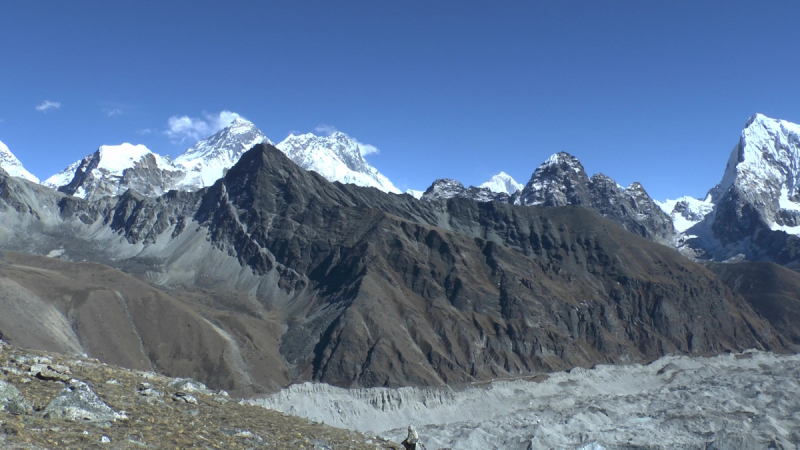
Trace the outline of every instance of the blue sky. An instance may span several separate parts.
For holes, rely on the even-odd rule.
[[[193,143],[189,137],[167,133],[170,117],[186,116],[210,123],[223,111],[233,111],[251,120],[276,143],[292,132],[310,132],[325,123],[379,149],[367,159],[400,188],[424,189],[436,178],[454,178],[466,184],[478,184],[503,170],[525,183],[535,168],[555,151],[568,151],[580,159],[589,173],[603,172],[625,185],[639,180],[653,197],[701,196],[720,179],[728,156],[749,116],[756,112],[800,123],[800,26],[800,2],[690,1],[388,1],[133,2],[63,1],[3,2],[0,12],[0,137],[31,172],[44,179],[104,144],[141,143],[158,153],[176,157]]]

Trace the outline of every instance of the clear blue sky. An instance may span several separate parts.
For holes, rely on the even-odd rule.
[[[381,150],[367,159],[400,188],[425,189],[435,178],[452,178],[475,185],[504,170],[524,184],[538,165],[554,152],[567,151],[579,157],[589,173],[603,172],[624,185],[640,180],[653,197],[701,196],[720,179],[727,159],[748,117],[756,112],[800,123],[800,1],[700,1],[366,1],[145,2],[67,1],[2,2],[0,11],[0,137],[31,172],[44,179],[104,144],[143,143],[155,152],[175,157],[192,144],[165,135],[172,116],[199,118],[228,109],[253,121],[272,141],[280,141],[290,132],[310,132],[325,123]],[[61,106],[37,111],[47,100]]]

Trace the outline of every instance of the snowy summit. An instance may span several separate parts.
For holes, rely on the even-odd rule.
[[[22,164],[3,142],[0,140],[0,168],[6,171],[9,175],[25,179],[34,183],[38,183],[40,180],[25,169]]]
[[[516,182],[512,177],[504,172],[500,172],[500,173],[492,177],[486,182],[477,187],[486,188],[496,193],[504,193],[510,195],[522,190],[524,186],[520,183]]]
[[[309,133],[297,136],[291,134],[283,141],[276,146],[280,150],[303,169],[315,171],[331,182],[336,181],[368,187],[374,187],[382,191],[390,193],[402,193],[385,176],[381,174],[363,158],[361,149],[358,143],[345,134],[337,131],[326,138]]]
[[[217,133],[207,138],[201,140],[175,159],[175,163],[187,171],[187,176],[178,187],[184,190],[192,190],[211,185],[223,176],[226,170],[230,168],[238,162],[244,152],[261,143],[273,144],[252,122],[237,117],[226,127]]]

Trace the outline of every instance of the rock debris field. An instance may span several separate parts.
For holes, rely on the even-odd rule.
[[[414,388],[346,390],[319,384],[294,385],[277,394],[251,401],[257,404],[335,426],[356,430],[399,442],[408,434],[404,423],[413,424],[426,448],[481,449],[583,449],[587,450],[636,449],[794,449],[800,447],[800,356],[749,351],[712,357],[665,357],[646,365],[600,366],[538,376],[532,380],[502,381],[456,390],[446,389],[426,390]]]
[[[0,342],[0,449],[53,449],[62,448],[85,449],[248,449],[252,448],[328,450],[341,449],[401,449],[399,445],[367,437],[360,433],[339,429],[236,401],[222,391],[212,391],[201,383],[187,379],[170,378],[147,372],[124,369],[100,363],[95,359],[58,355],[17,349]]]

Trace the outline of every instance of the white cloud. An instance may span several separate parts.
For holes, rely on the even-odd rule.
[[[148,135],[153,133],[158,130],[147,128],[137,131],[141,135]]]
[[[365,144],[358,141],[354,139],[355,142],[359,145],[361,152],[362,156],[366,156],[370,154],[375,154],[379,153],[379,149],[369,144]]]
[[[315,129],[316,132],[321,133],[327,136],[329,136],[333,134],[333,133],[337,131],[337,129],[333,126],[325,124],[319,124]]]
[[[123,113],[122,109],[116,108],[113,109],[105,108],[101,111],[106,114],[107,114],[108,117],[113,117],[119,115]]]
[[[187,140],[194,142],[214,134],[226,127],[236,118],[244,118],[237,113],[226,110],[216,114],[203,113],[203,118],[192,118],[188,116],[173,116],[168,119],[168,129],[163,132],[175,143],[181,143]]]
[[[351,136],[347,136],[352,140],[359,146],[360,150],[362,156],[366,156],[371,154],[375,154],[379,153],[379,149],[374,146],[369,144],[365,144],[360,142]],[[334,126],[326,124],[319,124],[315,129],[316,132],[329,136],[338,131]]]
[[[52,102],[48,100],[45,100],[42,104],[35,107],[36,110],[39,111],[45,112],[52,109],[58,109],[62,106],[60,102]]]

